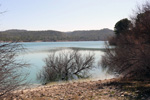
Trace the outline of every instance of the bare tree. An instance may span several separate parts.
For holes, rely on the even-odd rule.
[[[108,47],[105,55],[102,60],[101,65],[102,63],[103,68],[108,68],[109,70],[109,72],[116,73],[120,74],[120,76],[134,78],[149,78],[150,76],[150,36],[150,3],[146,2],[146,4],[142,5],[142,7],[141,9],[137,11],[137,16],[132,19],[132,23],[133,25],[131,26],[129,31],[124,34],[121,35],[116,41],[116,45],[115,49],[111,50],[112,49]]]
[[[38,79],[39,79],[43,82],[45,83],[50,81],[67,80],[75,78],[75,77],[80,78],[87,77],[88,71],[93,68],[94,68],[94,64],[93,66],[94,60],[94,54],[83,55],[77,51],[73,51],[71,52],[62,52],[58,54],[54,53],[52,53],[43,61],[45,61],[45,65],[43,69],[38,75]]]
[[[0,43],[0,98],[2,98],[2,97],[7,95],[7,94],[23,85],[24,84],[23,80],[24,81],[25,76],[22,75],[22,78],[21,75],[19,72],[20,68],[27,66],[28,65],[24,63],[20,60],[21,61],[17,60],[18,53],[22,50],[23,50],[22,46],[20,44],[14,43]]]

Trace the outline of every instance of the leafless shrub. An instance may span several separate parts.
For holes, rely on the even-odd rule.
[[[13,90],[17,89],[24,84],[26,84],[22,81],[24,81],[25,77],[21,76],[21,74],[19,72],[20,68],[27,66],[27,64],[23,63],[23,62],[16,59],[17,56],[20,51],[23,50],[22,46],[20,44],[14,43],[0,43],[0,98],[1,98],[12,91]]]
[[[116,45],[116,39],[118,39],[114,36],[108,39],[110,40],[108,41],[109,43],[109,45]]]
[[[94,62],[94,54],[83,55],[77,51],[73,51],[71,52],[62,52],[58,54],[54,53],[52,53],[46,58],[45,58],[44,62],[45,60],[45,65],[43,69],[38,75],[38,79],[39,79],[43,82],[45,83],[50,81],[67,80],[75,78],[75,77],[80,78],[87,77],[88,71],[89,70],[95,67],[94,66],[93,64]]]
[[[121,74],[119,75],[125,78],[129,77],[132,78],[149,78],[150,76],[150,36],[150,3],[147,2],[145,5],[143,5],[142,9],[138,11],[136,16],[132,22],[134,22],[132,27],[131,27],[129,31],[124,34],[121,35],[117,40],[115,49],[111,50],[112,49],[108,46],[105,56],[103,56],[101,64],[102,64],[103,68],[108,68],[109,70],[109,72]]]

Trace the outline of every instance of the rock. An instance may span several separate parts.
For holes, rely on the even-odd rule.
[[[124,97],[124,94],[122,94],[121,97]]]
[[[29,98],[28,94],[25,98]]]
[[[19,92],[21,93],[19,94],[23,94],[23,90]]]
[[[99,89],[105,89],[101,86],[99,87],[97,88]]]
[[[6,98],[2,99],[5,100],[6,100]]]
[[[39,93],[35,94],[39,97],[41,97],[43,95]]]
[[[111,85],[109,88],[110,89],[112,89]]]
[[[146,100],[145,97],[142,97],[141,100]]]
[[[124,96],[128,96],[128,94],[124,94]]]
[[[108,93],[106,92],[104,92],[104,95],[108,95]]]
[[[135,90],[135,93],[139,93],[138,89],[136,92]]]
[[[113,95],[109,95],[109,97],[113,97]]]
[[[124,92],[124,96],[128,96],[130,94],[128,92]]]

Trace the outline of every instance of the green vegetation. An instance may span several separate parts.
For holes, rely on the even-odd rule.
[[[63,32],[49,30],[47,31],[34,31],[18,30],[9,30],[1,32],[0,33],[0,41],[19,41],[28,42],[41,41],[45,41],[43,42],[48,41],[93,41],[108,40],[108,38],[113,36],[113,31],[108,29],[104,29],[100,30],[86,31],[82,31],[66,32],[67,33]]]
[[[69,33],[68,34],[70,38],[70,40],[75,41],[101,41],[99,40],[104,41],[105,41],[109,39],[110,37],[114,36],[113,32],[114,33],[112,30],[108,29],[101,29],[103,30],[98,30],[84,31],[76,31]]]
[[[115,24],[114,31],[116,35],[119,35],[125,33],[129,30],[131,23],[131,21],[126,18],[124,19],[123,19],[119,21]]]
[[[117,41],[118,38],[124,34],[128,33],[132,25],[131,21],[126,18],[122,19],[115,24],[114,31],[115,35],[109,39],[109,44],[112,45],[116,45]]]
[[[5,31],[0,33],[0,40],[3,41],[22,41],[26,42],[37,41],[55,41],[57,40],[62,41],[60,40],[65,40],[66,36],[66,34],[61,32],[53,31],[29,31],[15,30],[16,31],[12,30],[8,30],[10,31]]]

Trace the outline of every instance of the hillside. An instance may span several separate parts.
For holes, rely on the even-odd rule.
[[[50,30],[44,31],[32,31],[22,30],[12,29],[14,30],[10,30],[2,31],[0,33],[0,41],[22,41],[26,42],[41,41],[45,41],[43,42],[48,41],[101,41],[108,40],[108,38],[113,36],[114,34],[113,35],[113,30],[107,29],[97,30],[81,31],[65,32],[54,31]]]
[[[96,30],[82,31],[74,31],[69,33],[68,35],[73,38],[70,38],[75,41],[79,40],[82,41],[96,41],[103,40],[101,41],[108,40],[108,38],[109,38],[113,36],[114,36],[113,31],[114,30],[106,29],[102,29],[100,30]]]

